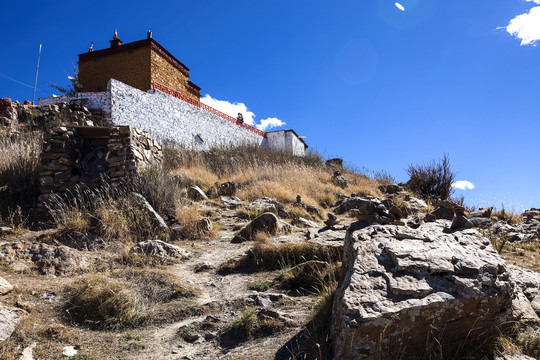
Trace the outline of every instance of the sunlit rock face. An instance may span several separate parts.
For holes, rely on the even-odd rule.
[[[431,223],[425,223],[417,229],[393,225],[380,225],[366,226],[359,223],[353,224],[347,233],[344,246],[344,277],[336,293],[332,325],[334,355],[336,359],[373,359],[382,353],[400,356],[421,356],[432,349],[432,345],[440,343],[445,349],[455,349],[467,342],[486,341],[499,334],[498,325],[517,316],[512,308],[518,293],[504,262],[487,239],[474,229],[458,231],[450,230],[450,221],[438,220]]]

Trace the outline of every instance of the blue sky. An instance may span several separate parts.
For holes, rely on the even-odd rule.
[[[32,98],[32,89],[18,82],[33,86],[39,43],[43,44],[37,96],[46,97],[55,92],[45,84],[51,82],[67,85],[67,75],[71,75],[79,53],[86,52],[92,40],[96,49],[107,48],[115,27],[124,43],[145,38],[147,29],[152,29],[154,38],[191,69],[191,80],[214,99],[243,104],[259,119],[276,118],[306,137],[307,143],[327,157],[341,156],[349,163],[375,170],[385,169],[399,181],[408,180],[404,170],[409,164],[427,162],[449,153],[457,179],[472,182],[476,188],[456,191],[471,205],[491,205],[519,210],[540,205],[540,178],[538,137],[540,132],[540,48],[533,45],[540,36],[540,1],[506,0],[400,0],[406,11],[399,10],[392,1],[375,0],[369,1],[242,1],[103,1],[5,2],[2,7],[0,41],[0,96],[21,101]]]

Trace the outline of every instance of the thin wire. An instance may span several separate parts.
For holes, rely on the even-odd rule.
[[[2,77],[17,83],[22,85],[33,89],[34,87],[32,86],[17,80],[10,77],[2,73],[0,73],[0,77]],[[39,89],[38,87],[37,89],[41,91],[40,87]]]

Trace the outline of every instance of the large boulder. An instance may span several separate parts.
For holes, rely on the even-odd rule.
[[[509,270],[511,273],[513,279],[519,287],[530,302],[536,314],[540,316],[540,273],[530,270],[525,269],[515,266],[510,265]]]
[[[391,225],[385,226],[354,223],[348,230],[345,238],[343,264],[343,278],[336,293],[331,330],[336,359],[376,359],[378,354],[384,353],[389,355],[393,352],[402,356],[421,356],[427,347],[429,340],[438,339],[446,349],[455,349],[464,344],[464,340],[486,340],[499,335],[499,325],[506,321],[515,320],[516,313],[512,308],[518,293],[504,262],[492,247],[489,240],[474,229],[459,231],[450,231],[446,219],[425,223],[416,229]]]
[[[230,241],[233,243],[241,243],[247,241],[251,241],[255,240],[258,233],[263,232],[270,235],[275,235],[279,233],[290,233],[292,229],[291,225],[283,221],[279,220],[275,214],[269,212],[262,214],[256,218],[250,223],[236,234],[234,238]]]

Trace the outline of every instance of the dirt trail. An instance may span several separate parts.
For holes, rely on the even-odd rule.
[[[272,359],[279,348],[300,331],[303,325],[309,321],[316,298],[311,296],[294,297],[289,301],[272,308],[293,321],[294,325],[274,335],[245,342],[232,349],[224,349],[220,346],[217,338],[210,339],[217,331],[204,332],[195,330],[191,331],[200,337],[192,343],[185,341],[178,330],[194,328],[209,316],[218,321],[217,328],[222,328],[229,322],[241,315],[247,305],[249,296],[258,292],[248,289],[249,284],[274,279],[280,272],[259,272],[248,274],[233,274],[222,276],[217,273],[217,269],[221,263],[246,253],[253,243],[233,244],[229,242],[233,237],[232,225],[238,224],[238,219],[228,219],[225,212],[220,223],[222,228],[215,240],[193,243],[191,249],[187,245],[185,249],[194,253],[190,259],[174,266],[170,269],[201,291],[195,304],[208,310],[201,316],[195,316],[166,326],[140,331],[148,348],[135,354],[127,359]],[[195,272],[196,267],[205,263],[211,264],[214,268],[207,271]],[[278,292],[271,288],[270,293]]]

